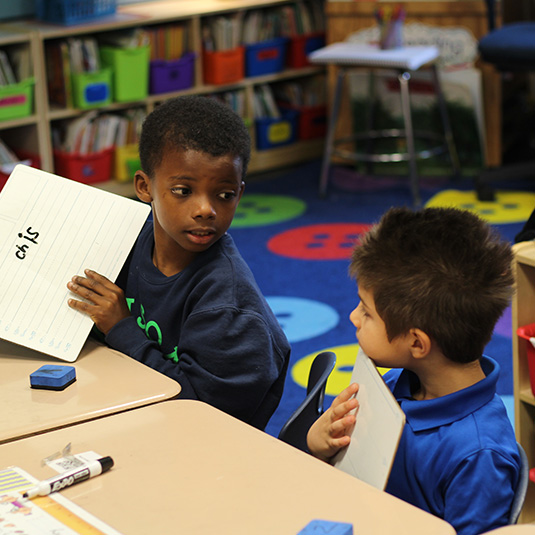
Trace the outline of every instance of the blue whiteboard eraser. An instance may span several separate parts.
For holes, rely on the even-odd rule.
[[[76,380],[76,373],[75,368],[71,366],[55,365],[44,365],[30,375],[30,384],[31,388],[55,390],[62,390],[71,384]]]
[[[353,524],[321,520],[313,520],[307,524],[297,535],[322,535],[326,534],[331,535],[353,535]]]

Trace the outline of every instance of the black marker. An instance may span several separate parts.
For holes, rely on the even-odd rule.
[[[111,468],[114,463],[112,458],[108,456],[90,462],[82,467],[71,470],[59,475],[40,482],[35,486],[23,493],[23,498],[32,498],[36,496],[45,496],[51,493],[56,492],[74,484],[81,482],[105,472]]]

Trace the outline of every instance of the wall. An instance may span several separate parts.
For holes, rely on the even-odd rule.
[[[29,18],[33,16],[35,12],[35,4],[36,0],[20,0],[16,1],[8,0],[2,0],[0,3],[0,21],[5,20],[11,20],[19,18]],[[148,0],[118,0],[118,5],[136,3]]]

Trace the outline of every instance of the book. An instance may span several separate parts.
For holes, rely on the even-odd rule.
[[[86,268],[91,268],[114,282],[151,210],[149,205],[43,171],[22,165],[16,165],[0,194],[0,310],[0,338],[72,363],[76,360],[93,326],[90,317],[69,307],[66,301],[73,296],[66,286],[74,275],[83,275]]]
[[[385,489],[405,423],[405,415],[394,396],[384,381],[372,360],[359,348],[351,379],[351,383],[355,382],[359,384],[359,390],[356,395],[359,405],[355,427],[352,432],[350,444],[336,455],[333,463],[335,467],[381,490]]]
[[[324,64],[334,64],[351,66],[374,67],[416,70],[427,63],[434,61],[439,57],[439,49],[434,46],[408,46],[390,49],[381,49],[376,45],[348,42],[338,42],[324,47],[311,52],[308,58],[311,63]]]

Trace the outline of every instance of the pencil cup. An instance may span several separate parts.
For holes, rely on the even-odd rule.
[[[379,45],[381,49],[391,49],[398,48],[403,46],[403,20],[391,20],[387,22],[379,22]]]

